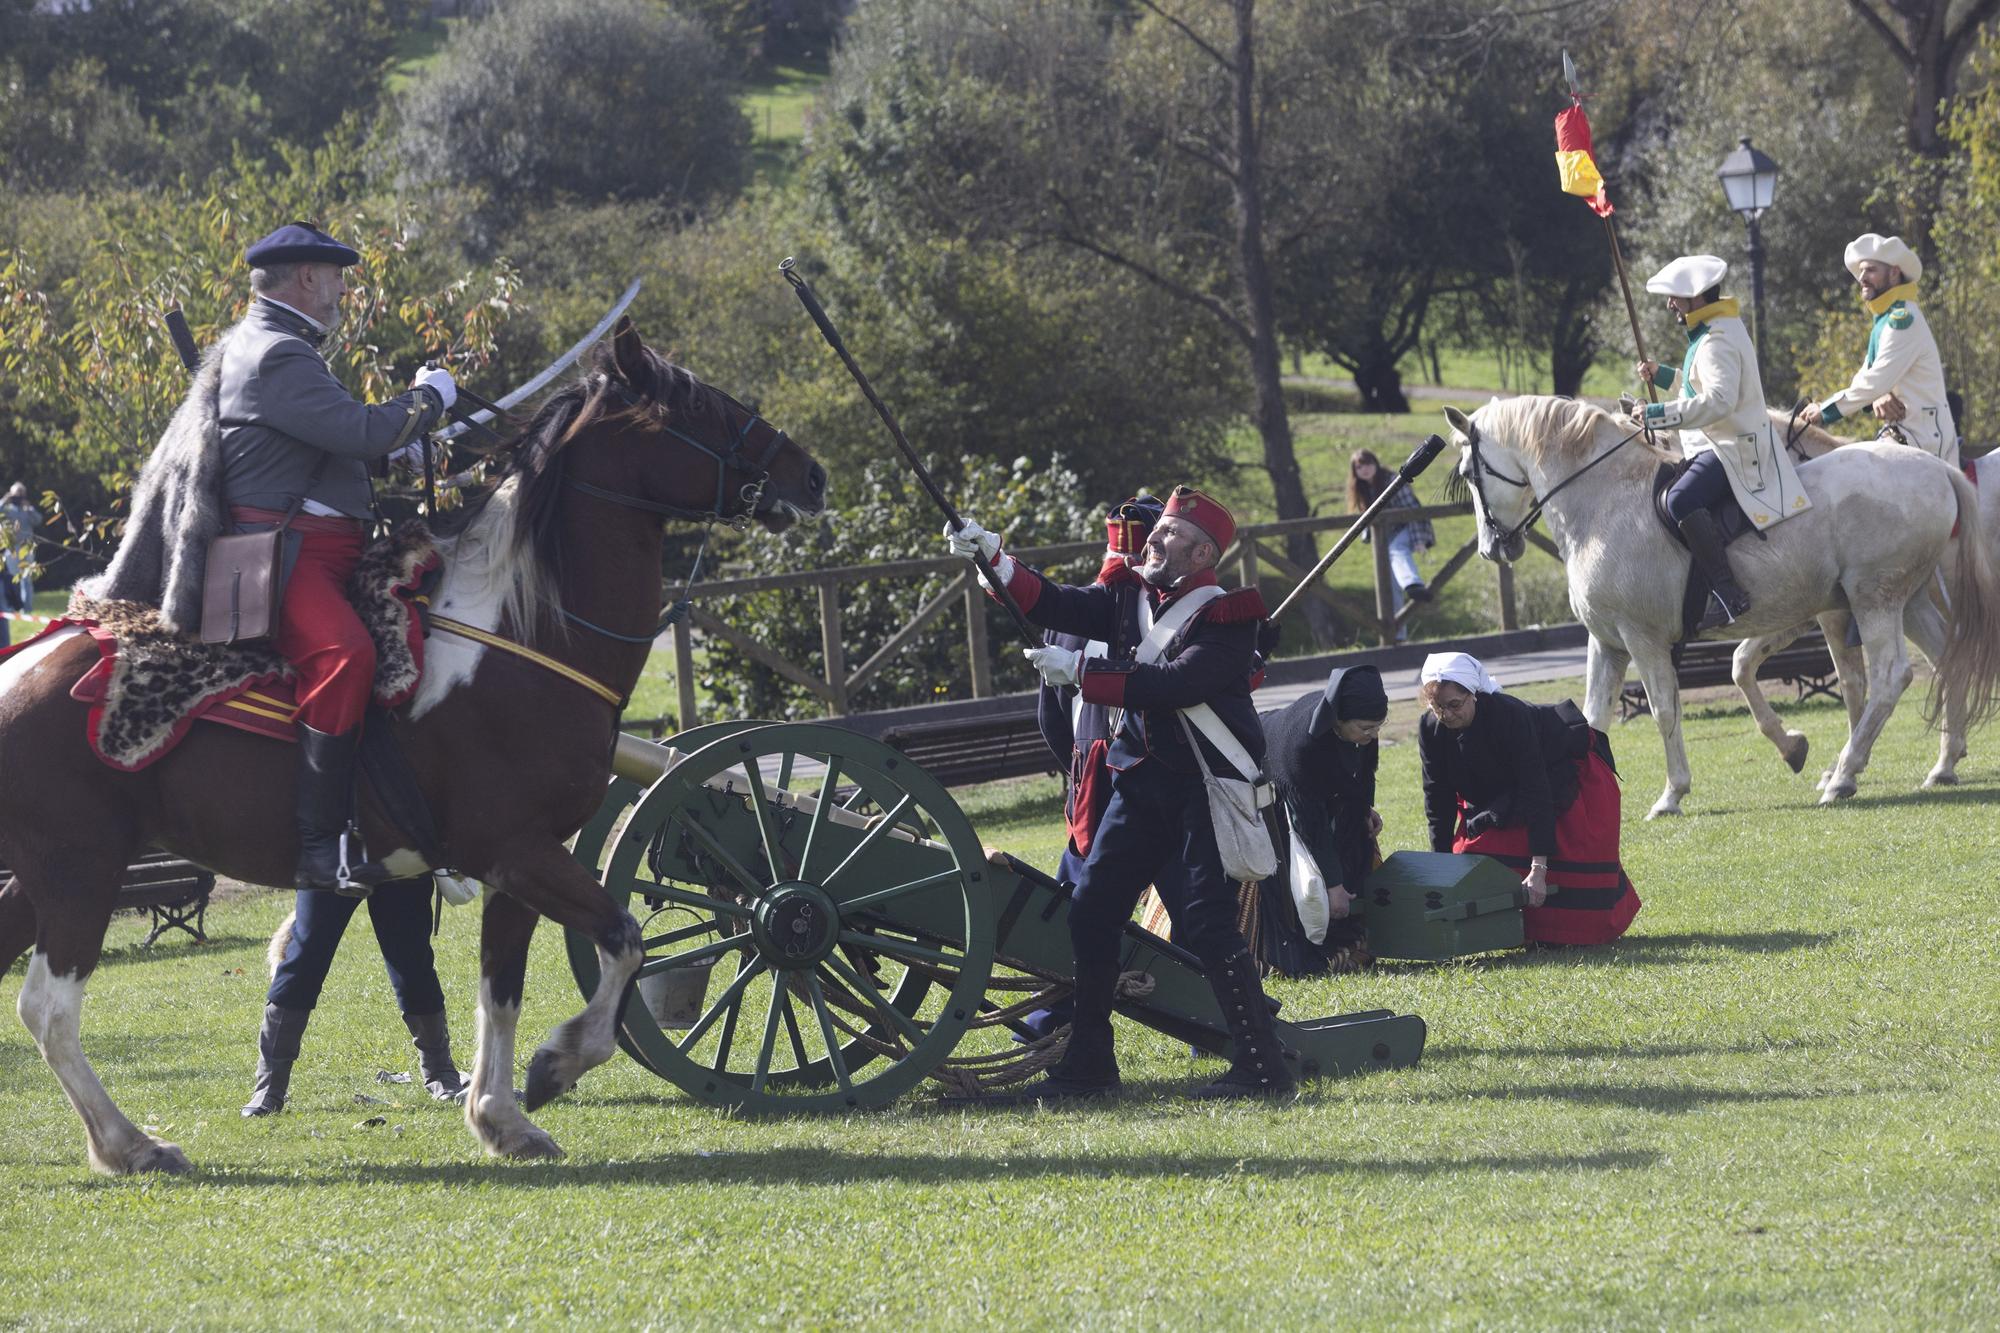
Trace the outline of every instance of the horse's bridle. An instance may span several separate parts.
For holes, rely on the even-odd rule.
[[[633,644],[648,644],[691,612],[690,590],[699,573],[713,527],[721,522],[743,531],[761,507],[770,476],[769,465],[789,440],[786,433],[726,393],[705,384],[700,387],[740,411],[744,423],[727,449],[721,451],[667,423],[660,428],[717,463],[716,497],[711,509],[699,510],[664,504],[565,476],[565,485],[585,495],[640,511],[705,524],[703,538],[680,596],[662,615],[651,633],[631,636],[587,621],[566,609],[561,613],[567,621],[616,641]],[[749,476],[737,493],[742,509],[734,515],[724,513],[731,472]],[[649,401],[607,376],[601,376],[603,388],[635,406]],[[761,423],[771,431],[769,438],[755,458],[745,458],[752,430]]]
[[[1550,500],[1597,465],[1605,461],[1634,439],[1649,432],[1642,424],[1604,452],[1552,487],[1546,496],[1535,496],[1531,481],[1525,477],[1512,477],[1483,460],[1480,449],[1481,435],[1476,421],[1467,416],[1462,434],[1466,437],[1471,468],[1470,485],[1479,498],[1478,510],[1494,548],[1503,549],[1520,537],[1539,517]],[[1523,519],[1512,527],[1502,528],[1492,516],[1492,508],[1485,491],[1484,478],[1488,472],[1497,480],[1529,492],[1533,502]]]
[[[566,476],[564,484],[587,495],[638,510],[710,525],[721,522],[743,531],[758,511],[770,478],[769,465],[790,438],[784,432],[740,402],[712,386],[700,386],[743,414],[743,425],[727,449],[721,451],[671,425],[662,423],[661,429],[717,463],[716,495],[713,505],[705,511],[669,505],[618,492]],[[725,513],[730,473],[734,472],[751,477],[737,491],[742,510],[732,515]],[[607,376],[601,376],[603,388],[632,405],[650,402]],[[757,457],[746,459],[745,453],[752,430],[761,423],[771,431],[767,441]]]

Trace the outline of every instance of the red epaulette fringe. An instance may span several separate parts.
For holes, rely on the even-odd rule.
[[[1233,624],[1257,621],[1266,618],[1268,612],[1260,591],[1253,586],[1232,591],[1209,602],[1201,611],[1201,617],[1216,624]]]
[[[1112,586],[1139,582],[1139,576],[1132,567],[1121,557],[1107,554],[1103,564],[1095,579],[1096,583]]]

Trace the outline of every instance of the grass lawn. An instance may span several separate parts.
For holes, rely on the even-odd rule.
[[[538,1118],[571,1152],[566,1162],[520,1166],[486,1161],[454,1113],[373,1075],[412,1066],[384,975],[364,931],[339,957],[284,1116],[241,1121],[264,985],[262,943],[287,908],[279,895],[233,897],[210,912],[211,944],[135,951],[139,922],[121,917],[87,1007],[86,1047],[127,1111],[184,1145],[199,1167],[190,1179],[98,1180],[83,1165],[80,1127],[18,1027],[0,1045],[0,1321],[36,1326],[209,1327],[258,1321],[345,1327],[480,1321],[662,1327],[825,1326],[1511,1327],[1720,1326],[1993,1327],[2000,1317],[1999,1171],[1991,1147],[2000,1107],[1991,809],[2000,785],[1989,742],[1979,743],[1961,789],[1913,794],[1934,745],[1909,707],[1891,722],[1859,799],[1826,811],[1752,731],[1740,705],[1722,697],[1686,718],[1696,784],[1684,819],[1639,821],[1664,776],[1657,736],[1641,721],[1614,736],[1628,785],[1624,859],[1646,905],[1627,941],[1604,949],[1385,967],[1365,976],[1272,985],[1293,1017],[1383,1006],[1424,1016],[1431,1046],[1416,1069],[1315,1085],[1290,1107],[1194,1105],[1177,1090],[1220,1066],[1121,1020],[1121,1056],[1136,1091],[1117,1105],[1081,1111],[942,1113],[913,1098],[886,1112],[833,1119],[738,1120],[700,1109],[620,1055]],[[982,838],[1048,863],[1056,843],[1053,783],[1033,779],[960,793]],[[1397,705],[1380,781],[1390,847],[1420,843],[1411,704]],[[526,1047],[578,1004],[554,931],[538,937],[522,1028]],[[462,1056],[469,1060],[475,917],[451,911],[438,947]],[[1830,757],[1845,728],[1837,707],[1805,706],[1791,716]],[[11,1007],[21,968],[0,984]]]

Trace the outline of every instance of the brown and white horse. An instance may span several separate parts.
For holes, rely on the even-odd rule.
[[[603,801],[619,707],[576,681],[499,648],[431,631],[424,684],[394,724],[453,866],[488,885],[482,924],[477,1059],[465,1116],[489,1151],[508,1157],[559,1156],[557,1144],[525,1116],[613,1054],[616,1011],[641,958],[640,929],[563,846]],[[432,602],[437,613],[531,648],[623,698],[639,679],[661,607],[665,520],[754,520],[774,532],[823,509],[827,474],[809,455],[753,412],[648,350],[624,320],[589,376],[553,397],[517,441],[507,474],[455,535],[440,539],[446,571]],[[33,945],[17,1009],[86,1127],[89,1162],[104,1173],[189,1169],[180,1148],[139,1131],[116,1107],[83,1054],[80,1013],[124,868],[148,842],[249,883],[287,885],[297,852],[292,817],[295,757],[287,747],[225,727],[199,726],[167,757],[138,773],[115,772],[86,746],[83,706],[67,695],[96,649],[79,637],[0,664],[0,859],[14,874],[0,889],[0,972]],[[513,1091],[514,1044],[531,934],[542,915],[595,939],[604,978],[584,1010],[556,1027],[533,1057],[520,1104]],[[371,850],[400,849],[405,841],[365,793],[361,821]],[[401,874],[421,874],[422,858],[406,848],[384,858]]]

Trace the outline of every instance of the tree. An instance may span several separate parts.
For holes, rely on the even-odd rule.
[[[1907,0],[1848,0],[1849,6],[1904,70],[1908,93],[1904,116],[1904,143],[1916,160],[1914,176],[1902,202],[1902,233],[1925,258],[1936,258],[1930,232],[1940,195],[1942,162],[1951,147],[1942,129],[1943,109],[1955,92],[1963,63],[1978,43],[1981,30],[2000,10],[2000,0],[1909,0]]]
[[[751,128],[721,50],[697,22],[646,0],[517,0],[457,29],[432,72],[399,100],[398,162],[407,179],[419,184],[469,186],[482,192],[489,209],[503,215],[563,197],[583,201],[656,199],[689,208],[736,189],[744,179]]]

